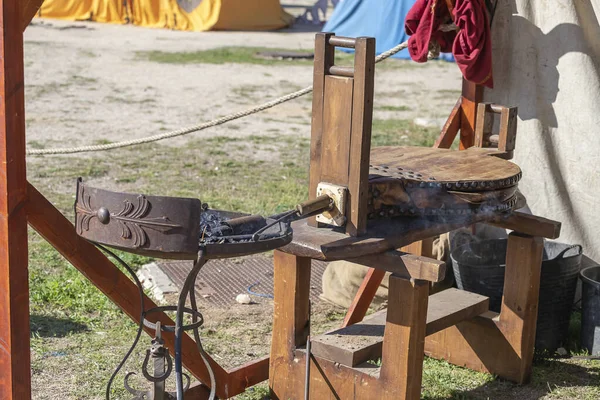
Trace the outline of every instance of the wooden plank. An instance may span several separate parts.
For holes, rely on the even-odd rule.
[[[511,159],[516,146],[517,123],[518,113],[518,107],[502,107],[500,121],[500,131],[498,145],[498,150],[509,154]]]
[[[367,317],[361,322],[312,338],[312,353],[319,357],[334,361],[349,366],[353,367],[369,360],[382,356],[382,347],[387,314],[392,306],[388,304],[388,309],[377,312]],[[425,336],[429,336],[465,320],[471,319],[488,311],[489,307],[489,299],[484,296],[452,288],[430,296],[426,316]],[[405,303],[402,307],[408,307]]]
[[[295,383],[303,381],[302,377],[297,374],[289,374],[289,369],[285,368],[286,364],[292,361],[294,352],[297,347],[305,344],[309,333],[308,323],[309,315],[310,266],[312,260],[275,251],[274,256],[274,302],[273,329],[270,362],[269,373],[270,379],[269,383],[271,390],[283,398],[299,398],[293,395]],[[286,363],[280,364],[285,359]],[[284,368],[279,368],[283,364]]]
[[[355,47],[354,80],[353,96],[345,101],[352,101],[351,139],[349,158],[349,176],[348,193],[349,215],[345,231],[352,236],[358,236],[366,233],[367,217],[368,186],[373,108],[375,60],[375,38],[357,38]]]
[[[435,148],[444,148],[449,149],[452,145],[457,135],[461,125],[462,105],[462,97],[460,97],[451,112],[439,136],[433,146]]]
[[[504,287],[500,316],[503,331],[507,340],[515,351],[521,362],[517,377],[518,383],[525,383],[530,379],[533,358],[538,308],[541,266],[543,254],[543,242],[541,238],[528,236],[513,232],[509,234],[506,260],[506,267]]]
[[[367,312],[374,297],[385,275],[386,271],[381,269],[369,268],[366,275],[357,292],[350,307],[347,312],[343,322],[342,327],[346,327],[362,321]]]
[[[407,279],[413,279],[426,280],[430,282],[440,282],[445,278],[446,267],[445,262],[425,257],[408,254],[396,250],[392,250],[383,253],[354,258],[349,258],[348,261],[393,273],[400,277]]]
[[[477,110],[475,136],[474,142],[474,146],[482,148],[487,147],[486,139],[488,138],[491,133],[491,130],[493,126],[493,118],[488,117],[488,113],[492,113],[491,104],[485,103],[479,103]]]
[[[22,31],[26,31],[25,30],[31,21],[38,11],[42,4],[44,0],[23,0],[22,17],[22,21],[21,25],[22,27]]]
[[[323,112],[323,121],[321,171],[320,180],[326,182],[344,186],[348,186],[350,145],[351,135],[352,113],[353,78],[339,77],[330,75],[325,77],[325,88]]]
[[[329,45],[328,42],[333,35],[332,33],[317,33],[315,41],[315,53],[313,76],[313,96],[312,109],[311,132],[310,159],[309,186],[309,199],[316,199],[317,186],[321,179],[321,163],[323,124],[324,88],[325,76],[327,75],[330,68],[334,63],[334,47]],[[315,217],[311,217],[308,221],[310,226],[317,226]]]
[[[25,208],[27,197],[25,149],[24,75],[23,66],[23,38],[21,26],[22,3],[18,0],[0,0],[0,163],[2,170],[0,174],[0,349],[0,368],[2,375],[0,382],[0,399],[31,399],[30,364],[30,352],[28,264],[27,223]]]
[[[483,222],[493,219],[495,215],[479,214],[471,214],[464,216],[449,216],[441,220],[432,220],[420,218],[404,217],[399,217],[392,219],[384,219],[373,221],[369,226],[368,235],[360,237],[352,237],[328,227],[316,228],[308,226],[305,221],[298,221],[291,224],[295,234],[293,242],[282,248],[282,251],[300,256],[327,261],[342,260],[377,254],[404,246],[416,241],[425,239],[479,222]]]
[[[424,353],[425,327],[428,305],[429,283],[425,281],[400,279],[392,274],[390,281],[387,316],[386,320],[382,354],[380,378],[382,386],[387,384],[396,386],[398,399],[420,399]]]
[[[428,337],[426,341],[426,354],[432,357],[442,359],[457,365],[466,367],[479,371],[495,374],[503,378],[522,384],[530,379],[536,326],[540,272],[543,247],[541,238],[523,236],[513,232],[509,236],[504,293],[503,301],[500,314],[488,313],[469,321],[465,321]]]
[[[74,226],[40,193],[30,184],[28,188],[29,201],[27,205],[28,222],[36,231],[56,248],[63,256],[108,297],[116,304],[135,322],[139,322],[140,312],[139,295],[136,285],[93,245],[77,235]],[[204,383],[209,383],[209,377],[204,364],[198,354],[197,348],[194,342],[188,335],[184,335],[182,345],[184,366],[197,378]],[[218,396],[225,398],[244,392],[245,387],[243,382],[230,382],[227,372],[212,359],[208,357],[216,378]],[[153,321],[160,320],[163,325],[174,325],[174,321],[163,313],[154,313],[147,318]],[[167,345],[173,352],[174,346],[174,336],[165,332],[163,336]],[[144,301],[146,309],[156,307],[155,303],[149,298],[145,296]],[[153,331],[145,328],[148,334],[153,335]]]
[[[246,387],[251,387],[268,379],[269,377],[269,357],[265,356],[228,371],[231,380],[234,381],[244,382]]]
[[[428,308],[426,336],[428,336],[454,325],[462,321],[470,319],[489,311],[489,298],[481,295],[461,290],[455,288],[451,288],[430,296],[430,302],[431,306]]]
[[[538,236],[550,239],[557,239],[560,235],[562,223],[541,217],[520,212],[514,212],[510,214],[498,216],[488,223],[499,227],[519,232],[533,236]]]

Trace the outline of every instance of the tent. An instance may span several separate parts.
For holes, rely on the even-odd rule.
[[[409,39],[404,29],[404,22],[408,12],[416,0],[344,0],[337,5],[330,19],[323,28],[323,32],[333,32],[337,35],[352,37],[367,36],[376,38],[376,52],[379,54]],[[393,56],[402,59],[411,59],[406,49]],[[442,54],[440,58],[449,61],[453,60],[452,54]]]
[[[107,23],[132,23],[139,26],[192,31],[223,30],[270,30],[283,28],[290,25],[293,21],[293,17],[285,12],[281,7],[279,0],[45,0],[39,11],[38,16],[44,18],[52,18],[70,20],[88,20]]]
[[[514,0],[507,2],[499,1],[492,30],[494,53],[494,90],[484,90],[484,101],[517,106],[519,118],[515,161],[524,171],[519,187],[528,200],[528,205],[535,214],[563,222],[560,241],[572,244],[582,244],[585,254],[600,263],[600,214],[597,209],[600,202],[600,136],[597,131],[600,124],[600,51],[600,9],[596,0],[582,0],[550,5],[547,0]]]

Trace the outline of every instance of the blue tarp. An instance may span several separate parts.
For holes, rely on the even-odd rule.
[[[323,32],[333,32],[337,35],[352,37],[367,36],[376,38],[376,51],[378,55],[409,39],[404,29],[404,23],[406,15],[416,0],[343,0],[336,7],[330,19],[323,28]],[[411,59],[406,49],[398,53],[394,57],[405,59]],[[440,58],[449,61],[454,60],[451,54],[442,54]]]

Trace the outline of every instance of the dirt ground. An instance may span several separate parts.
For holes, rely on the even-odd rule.
[[[312,50],[315,30],[312,26],[275,32],[214,32],[194,33],[104,24],[41,20],[35,20],[25,33],[27,140],[30,147],[44,148],[103,143],[141,137],[189,126],[244,109],[310,85],[312,81],[311,65],[295,65],[276,66],[244,64],[161,64],[139,57],[140,52],[156,51],[173,52],[189,52],[227,46],[250,46],[305,50]],[[460,86],[460,73],[454,64],[437,62],[421,65],[409,62],[392,60],[394,68],[382,68],[377,72],[375,117],[387,118],[391,113],[376,106],[401,107],[397,116],[402,119],[446,117],[456,100]],[[243,136],[260,134],[271,129],[278,129],[282,135],[297,134],[291,128],[300,128],[303,135],[309,135],[310,101],[299,99],[237,122],[243,129],[235,130],[235,135]],[[181,145],[191,138],[232,133],[230,128],[225,125],[163,143],[170,145]]]

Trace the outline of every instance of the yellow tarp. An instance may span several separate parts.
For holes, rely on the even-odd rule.
[[[122,0],[48,0],[43,2],[37,16],[52,18],[70,20],[90,20],[107,23],[127,23],[127,13],[124,7]]]
[[[221,30],[270,30],[283,28],[292,24],[293,18],[280,7],[279,0],[45,0],[38,15],[44,18],[52,18],[72,20],[88,20],[112,23],[132,23],[136,25],[147,27],[194,31]]]

